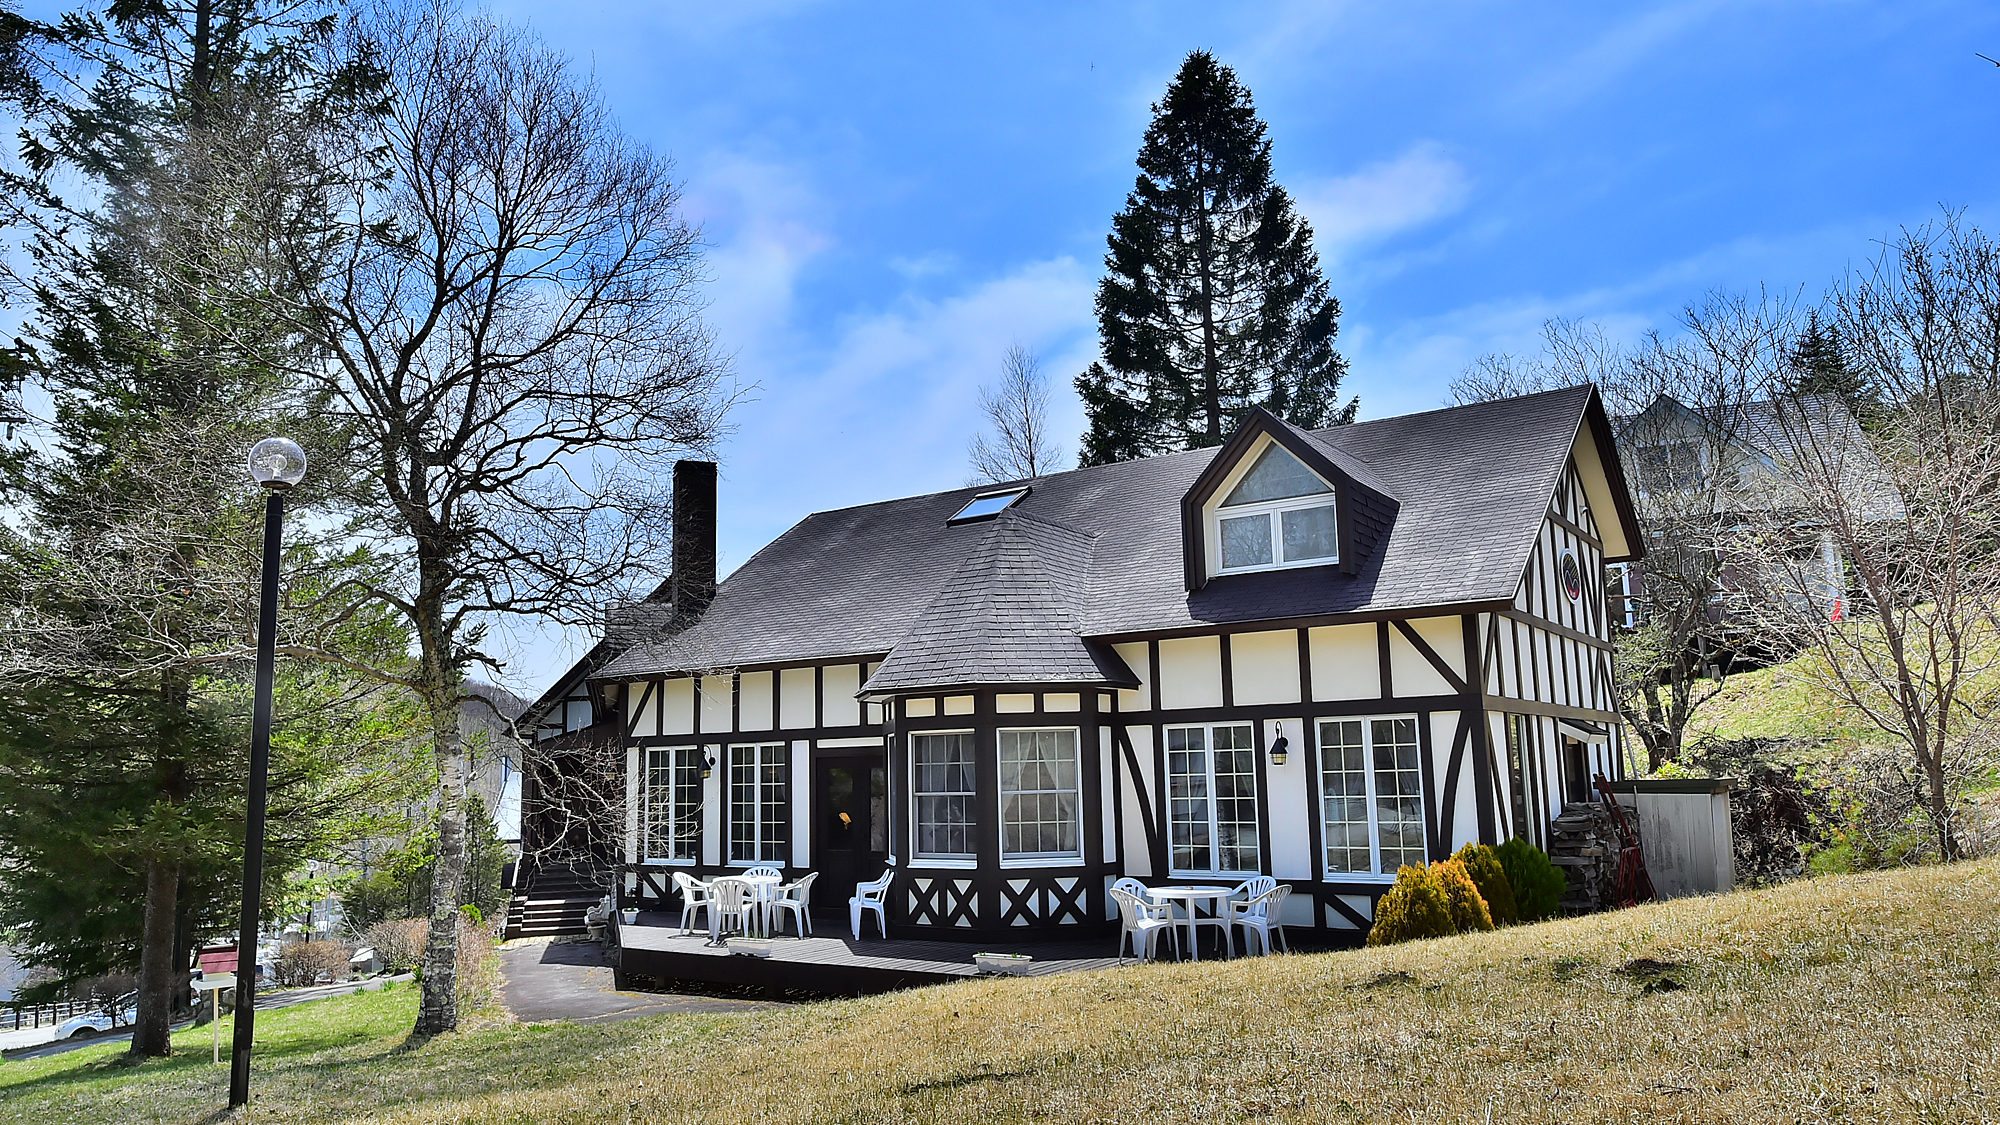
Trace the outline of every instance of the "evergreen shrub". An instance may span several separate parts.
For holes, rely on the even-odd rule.
[[[1520,920],[1516,899],[1510,881],[1493,848],[1481,843],[1468,843],[1452,857],[1463,865],[1489,910],[1492,922],[1497,926],[1512,925]]]
[[[1534,922],[1556,917],[1560,899],[1566,888],[1566,879],[1541,850],[1516,837],[1508,840],[1494,851],[1514,893],[1519,917],[1522,922]]]
[[[1367,939],[1368,945],[1384,945],[1424,938],[1451,936],[1457,932],[1446,891],[1434,873],[1426,867],[1406,865],[1400,868],[1394,885],[1377,904],[1373,923]]]
[[[1454,858],[1431,863],[1431,869],[1445,893],[1454,926],[1462,933],[1492,931],[1495,927],[1488,907],[1463,863]]]

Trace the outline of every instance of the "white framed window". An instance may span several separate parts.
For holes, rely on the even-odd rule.
[[[1002,860],[1074,860],[1082,857],[1077,727],[1050,729],[1003,729],[998,732],[1001,850]]]
[[[1414,716],[1323,720],[1318,723],[1322,792],[1324,863],[1328,876],[1392,877],[1405,864],[1421,866],[1427,861],[1420,742]]]
[[[730,861],[738,864],[789,862],[789,753],[786,744],[734,745],[729,748],[730,824]]]
[[[1229,573],[1338,562],[1338,527],[1334,489],[1279,445],[1271,444],[1218,506],[1212,518],[1219,572]]]
[[[976,777],[974,733],[968,731],[911,733],[914,846],[915,858],[928,860],[969,861],[976,859],[975,824]]]
[[[648,748],[644,798],[644,859],[649,862],[694,863],[699,860],[702,794],[701,764],[703,752],[697,747]]]
[[[1170,867],[1176,873],[1260,872],[1261,846],[1256,793],[1254,730],[1250,723],[1166,727],[1169,791]]]

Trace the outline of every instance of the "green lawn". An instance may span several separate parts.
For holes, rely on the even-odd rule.
[[[1133,1121],[1855,1122],[1986,1123],[2000,1114],[2000,861],[1836,877],[1383,949],[1190,965],[1162,964],[1048,978],[979,980],[899,994],[731,1015],[670,1015],[605,1026],[498,1026],[406,1045],[414,990],[334,1000],[263,1016],[256,1101],[244,1122],[352,1123],[900,1122]],[[189,1055],[122,1069],[104,1048],[28,1064],[0,1063],[0,1121],[85,1122],[217,1121],[226,1079],[199,1031],[183,1038]]]

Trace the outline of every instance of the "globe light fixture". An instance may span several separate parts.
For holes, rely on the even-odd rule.
[[[253,446],[248,457],[248,465],[253,478],[264,488],[282,491],[297,485],[304,477],[307,463],[304,451],[297,443],[287,438],[273,437],[260,441]]]
[[[246,830],[236,978],[236,998],[229,1099],[232,1108],[248,1104],[258,966],[255,956],[261,927],[260,911],[265,848],[270,739],[273,707],[275,650],[282,551],[281,546],[285,493],[304,478],[307,458],[299,445],[290,439],[274,437],[257,442],[246,459],[253,478],[268,492],[266,501],[260,602],[256,638],[256,666],[246,810]]]

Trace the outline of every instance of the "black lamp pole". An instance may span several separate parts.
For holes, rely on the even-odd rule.
[[[232,1107],[248,1105],[252,1046],[266,818],[270,734],[272,725],[278,598],[284,492],[304,476],[304,455],[295,444],[283,439],[268,439],[251,450],[250,466],[259,483],[269,490],[265,512],[261,594],[257,634],[257,659],[246,820],[246,833],[229,1100]]]

